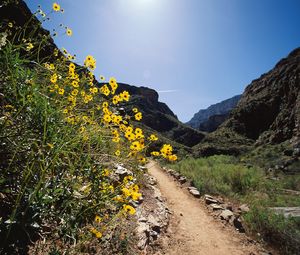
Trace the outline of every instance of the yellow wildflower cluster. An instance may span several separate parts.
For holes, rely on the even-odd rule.
[[[85,67],[92,69],[90,70],[94,70],[96,67],[96,61],[93,56],[89,55],[88,55],[85,60],[84,62],[84,66],[87,66]]]
[[[171,161],[175,161],[177,160],[177,156],[174,154],[172,154],[173,150],[172,146],[169,144],[164,144],[160,151],[162,156],[167,159]]]

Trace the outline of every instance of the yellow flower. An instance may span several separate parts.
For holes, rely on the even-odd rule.
[[[86,67],[91,69],[94,70],[96,66],[96,61],[93,56],[89,55],[88,55],[85,60],[84,63],[84,64]]]
[[[98,229],[92,228],[90,230],[91,234],[92,233],[97,237],[95,238],[99,238],[98,239],[102,237],[102,233],[97,230]]]
[[[79,90],[76,89],[72,90],[71,94],[74,96],[77,96],[78,92],[78,91]]]
[[[135,208],[131,207],[133,206],[127,205],[123,205],[123,209],[126,213],[127,212],[132,215],[135,214],[136,211]]]
[[[140,193],[136,192],[132,192],[131,195],[132,199],[135,201],[139,200],[139,198],[143,195]]]
[[[105,79],[105,77],[101,75],[100,78],[101,81],[104,81]]]
[[[110,91],[107,85],[106,84],[104,85],[100,88],[100,92],[106,96],[108,96],[110,93]]]
[[[138,110],[137,108],[133,108],[132,110],[135,114],[136,112],[137,114]]]
[[[73,33],[71,29],[69,27],[66,31],[66,33],[68,36],[72,36]]]
[[[115,153],[116,156],[120,156],[121,153],[120,150],[116,150]]]
[[[115,78],[113,77],[111,77],[109,81],[109,85],[110,85],[113,91],[115,91],[117,89],[118,85]]]
[[[56,83],[57,81],[57,75],[55,72],[51,77],[50,79],[51,83]]]
[[[26,50],[27,51],[29,51],[34,47],[32,43],[27,43]]]
[[[80,87],[79,86],[78,81],[74,80],[72,82],[72,86],[76,88]]]
[[[123,196],[126,198],[130,196],[131,194],[128,188],[122,188]],[[128,181],[124,179],[124,180],[127,184]]]
[[[65,91],[64,90],[63,88],[60,88],[58,92],[60,95],[63,95]]]
[[[139,121],[142,119],[142,114],[143,113],[139,112],[135,114],[135,118],[138,122]]]
[[[110,173],[109,169],[104,169],[102,175],[106,177],[110,175]]]
[[[103,121],[107,123],[110,123],[111,122],[111,118],[110,115],[106,114],[103,116]]]
[[[115,137],[111,140],[116,143],[120,142],[120,137]]]
[[[176,161],[177,159],[177,157],[174,153],[173,155],[171,155],[167,158],[171,161]]]
[[[99,223],[103,220],[102,219],[100,216],[96,215],[95,218],[95,222]]]
[[[141,146],[139,142],[138,141],[134,141],[134,143],[133,141],[130,147],[131,150],[136,151],[140,151],[141,150]]]
[[[96,238],[100,239],[102,237],[102,233],[98,231],[95,235],[96,237]]]
[[[74,63],[70,63],[69,68],[69,70],[75,70],[75,64]]]
[[[126,131],[125,136],[129,141],[135,140],[136,136],[131,132],[127,132]]]
[[[151,155],[155,156],[159,156],[160,153],[158,151],[154,151],[150,153],[152,154]]]
[[[113,104],[115,105],[119,103],[120,99],[121,98],[117,95],[115,95],[112,100]]]
[[[164,144],[160,151],[163,157],[167,158],[168,156],[172,155],[173,148],[172,147],[170,144]]]
[[[141,157],[138,159],[140,163],[145,163],[146,162],[146,158],[145,157]]]
[[[159,139],[153,134],[151,134],[149,138],[150,141],[155,141]]]
[[[92,88],[92,93],[94,93],[94,94],[98,92],[98,88],[97,87],[93,87],[95,88]]]
[[[103,108],[107,108],[108,106],[108,102],[103,102],[102,106]]]
[[[60,5],[55,2],[56,3],[53,3],[52,7],[54,11],[58,12],[60,9]]]
[[[130,95],[128,91],[123,91],[120,95],[123,100],[128,101],[129,101]]]
[[[131,133],[133,132],[133,128],[130,126],[129,125],[126,129],[126,132]]]
[[[8,27],[12,28],[13,27],[13,23],[11,22],[9,22],[8,25]]]

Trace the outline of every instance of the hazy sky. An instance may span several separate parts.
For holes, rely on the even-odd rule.
[[[65,10],[64,14],[50,14],[51,20],[43,24],[47,29],[58,28],[60,23],[70,26],[73,31],[73,36],[60,35],[54,40],[59,47],[64,47],[72,53],[77,53],[77,62],[82,63],[82,59],[89,54],[93,55],[97,60],[96,76],[102,74],[106,77],[112,76],[116,77],[118,81],[138,86],[145,86],[158,90],[160,100],[168,105],[182,122],[188,121],[198,110],[243,92],[245,88],[251,81],[272,68],[281,58],[286,56],[293,49],[300,46],[300,0],[83,0],[56,0]],[[39,3],[47,13],[51,9],[52,1],[46,0],[24,0],[32,10],[36,10]]]

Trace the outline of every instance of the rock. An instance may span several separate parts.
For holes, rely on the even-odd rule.
[[[192,190],[197,190],[197,188],[192,186],[191,186],[187,188],[189,191]]]
[[[147,219],[144,217],[142,217],[137,220],[140,222],[147,222]]]
[[[221,206],[217,204],[211,204],[209,205],[214,211],[217,210],[222,210],[225,209]]]
[[[181,184],[184,184],[187,180],[187,178],[183,176],[182,176],[178,179]]]
[[[154,191],[153,195],[155,198],[161,202],[163,201],[163,199],[161,193],[159,189],[155,187],[151,187],[153,188],[153,193]]]
[[[118,164],[116,164],[116,171],[115,169],[114,173],[119,176],[119,180],[123,180],[125,176],[131,175],[132,177],[133,173],[131,171],[122,166]]]
[[[158,233],[160,233],[160,229],[162,228],[162,224],[160,224],[160,223],[153,215],[149,215],[148,217],[148,221],[147,221],[152,230],[153,230]]]
[[[149,226],[146,222],[141,222],[141,220],[136,230],[138,232],[136,233],[142,234],[140,233],[145,233],[150,231]]]
[[[213,196],[208,195],[204,195],[205,203],[209,205],[210,204],[219,204],[220,202],[212,197]]]
[[[188,191],[195,197],[198,198],[200,198],[200,192],[199,191],[195,189],[192,189]]]
[[[155,177],[151,176],[149,176],[148,179],[148,183],[151,185],[156,185],[157,183],[157,179]]]
[[[223,220],[229,221],[234,215],[232,211],[225,209],[227,210],[222,211],[222,213],[218,216]]]
[[[149,226],[148,224],[144,222],[140,222],[137,228],[136,229],[138,241],[137,245],[139,249],[143,250],[146,246],[148,242],[149,238],[149,233],[150,231]]]
[[[176,172],[172,175],[177,179],[179,179],[181,175],[178,173]]]
[[[251,209],[247,206],[249,205],[243,204],[237,209],[243,213],[249,212],[250,210]]]

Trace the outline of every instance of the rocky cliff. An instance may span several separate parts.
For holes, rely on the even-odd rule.
[[[292,138],[299,139],[300,133],[300,47],[293,51],[285,58],[278,62],[272,70],[252,82],[245,90],[237,106],[232,113],[230,118],[225,122],[223,126],[231,129],[241,135],[260,143],[280,143]]]
[[[297,153],[300,147],[300,47],[290,53],[287,57],[279,61],[274,68],[257,79],[247,86],[238,103],[231,113],[228,119],[214,132],[210,134],[196,147],[196,151],[201,154],[227,153],[238,154],[255,146],[266,145],[276,145],[285,143],[283,150],[287,145],[292,147]]]
[[[231,98],[210,106],[206,109],[203,109],[196,113],[190,121],[186,123],[188,125],[194,128],[202,131],[211,132],[215,130],[221,124],[225,121],[231,111],[237,104],[241,96],[242,95],[238,95]]]

